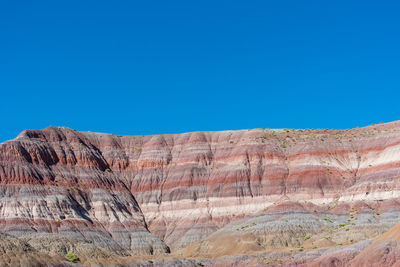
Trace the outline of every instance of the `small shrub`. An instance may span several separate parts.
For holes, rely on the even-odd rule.
[[[305,241],[311,238],[311,236],[310,235],[306,235],[304,238],[304,242]]]
[[[77,255],[71,253],[67,253],[66,256],[66,257],[70,262],[75,263],[79,261],[79,259]]]

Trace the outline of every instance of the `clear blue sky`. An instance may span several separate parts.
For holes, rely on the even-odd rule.
[[[14,137],[24,129],[40,129],[49,126],[65,126],[77,129],[122,134],[151,134],[196,131],[258,128],[347,128],[400,119],[400,1],[217,1],[26,1],[2,0],[0,4],[0,79],[1,98],[0,142]]]

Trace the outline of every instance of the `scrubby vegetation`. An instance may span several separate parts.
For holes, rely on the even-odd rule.
[[[65,255],[66,257],[70,262],[75,263],[79,261],[79,257],[77,255],[70,253],[68,253]]]

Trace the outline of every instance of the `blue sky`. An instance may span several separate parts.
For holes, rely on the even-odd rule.
[[[400,5],[397,1],[161,1],[19,1],[3,0],[0,5],[0,86],[2,95],[0,109],[0,142],[13,138],[24,129],[40,129],[49,126],[65,126],[77,129],[120,134],[150,134],[256,128],[347,128],[400,119],[398,107],[400,92]]]

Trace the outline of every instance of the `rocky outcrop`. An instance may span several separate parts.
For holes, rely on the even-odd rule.
[[[125,136],[77,131],[62,127],[51,127],[41,130],[26,130],[13,140],[0,144],[0,231],[22,239],[37,250],[57,256],[71,251],[99,255],[103,258],[158,254],[181,251],[187,256],[212,257],[262,251],[284,247],[313,247],[317,244],[349,244],[375,237],[397,224],[400,207],[397,201],[400,194],[400,121],[347,130],[326,130],[262,129],[216,132],[200,132],[170,135],[138,136]],[[225,243],[234,245],[238,250],[221,251],[217,248]],[[328,242],[321,234],[330,227],[335,234]],[[304,240],[304,236],[311,236],[310,240]],[[348,223],[346,227],[333,228]],[[350,232],[353,238],[345,238]]]
[[[41,253],[36,250],[26,243],[12,236],[0,233],[0,266],[51,266],[55,265],[60,266],[74,266],[67,261],[65,261],[59,257],[50,257],[45,253]]]
[[[3,143],[0,148],[0,229],[4,232],[20,237],[28,238],[33,246],[43,246],[43,239],[48,247],[54,247],[53,241],[59,238],[64,238],[74,243],[93,244],[120,255],[143,254],[154,254],[168,252],[169,248],[158,238],[149,232],[143,215],[134,197],[124,181],[110,170],[107,162],[99,150],[83,135],[71,130],[51,128],[41,131],[25,131],[14,141]]]

